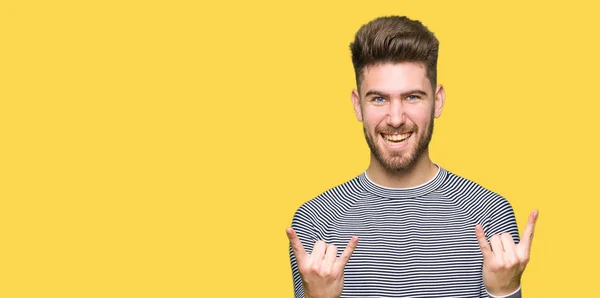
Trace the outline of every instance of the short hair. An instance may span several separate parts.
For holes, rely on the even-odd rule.
[[[353,66],[354,66],[357,88],[359,88],[363,77],[363,72],[366,67],[383,63],[416,62],[422,63],[426,69],[426,74],[434,90],[437,83],[437,63],[439,46],[439,42],[433,33],[419,21],[410,19],[404,16],[388,16],[377,18],[362,26],[355,35],[355,39],[350,45]]]

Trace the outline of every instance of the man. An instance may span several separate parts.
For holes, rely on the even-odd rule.
[[[365,137],[371,152],[370,164],[365,172],[351,180],[325,192],[299,208],[287,233],[291,245],[290,254],[296,297],[521,297],[521,277],[528,262],[537,210],[532,211],[520,242],[512,207],[503,197],[444,169],[430,160],[428,146],[433,133],[434,119],[440,117],[445,101],[444,88],[435,81],[439,43],[434,34],[419,22],[403,17],[381,17],[361,27],[350,46],[357,85],[351,97],[357,119],[363,123]],[[341,254],[337,247],[345,247]]]

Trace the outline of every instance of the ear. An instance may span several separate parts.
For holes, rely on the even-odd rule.
[[[353,89],[351,93],[351,99],[354,109],[356,117],[358,121],[362,122],[363,120],[362,112],[360,102],[360,97],[358,93],[357,89]]]
[[[435,108],[434,112],[435,118],[439,118],[441,115],[445,101],[445,91],[443,85],[439,84],[436,86],[435,97]]]

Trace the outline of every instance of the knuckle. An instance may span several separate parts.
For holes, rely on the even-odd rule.
[[[348,261],[350,257],[347,254],[343,253],[339,256],[339,260],[343,262],[347,262]]]
[[[311,264],[309,271],[313,273],[319,273],[320,270],[318,269],[320,269],[318,265],[314,264],[312,266]]]
[[[331,273],[331,276],[334,278],[338,277],[340,274],[340,270],[335,268],[334,268]]]
[[[518,263],[518,261],[513,259],[510,260],[506,262],[508,268],[512,268],[516,266]]]
[[[309,273],[310,273],[311,269],[311,266],[309,265],[299,265],[298,268],[299,272],[303,275],[305,275]]]

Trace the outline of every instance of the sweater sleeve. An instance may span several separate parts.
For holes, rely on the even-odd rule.
[[[518,229],[513,209],[510,203],[504,198],[498,195],[492,201],[492,206],[486,220],[482,225],[488,242],[493,235],[505,233],[510,233],[513,238],[514,242],[518,244],[520,240]]]
[[[490,292],[486,293],[488,294],[488,298],[521,298],[521,287],[519,287],[516,291],[508,295],[504,296],[495,296],[488,293]]]
[[[295,231],[304,247],[307,253],[311,253],[314,243],[319,239],[317,231],[314,224],[314,220],[311,215],[305,202],[296,212],[292,221],[292,227]],[[290,245],[289,250],[293,281],[294,292],[295,298],[304,298],[305,296],[301,277],[295,256]]]
[[[487,239],[489,243],[491,237],[497,234],[510,233],[515,243],[518,244],[520,240],[518,229],[513,209],[510,203],[506,199],[499,195],[495,195],[491,200],[491,207],[486,217],[487,218],[482,225]],[[506,296],[494,296],[488,293],[482,280],[481,289],[481,297],[490,298],[521,298],[521,287],[514,292]]]

